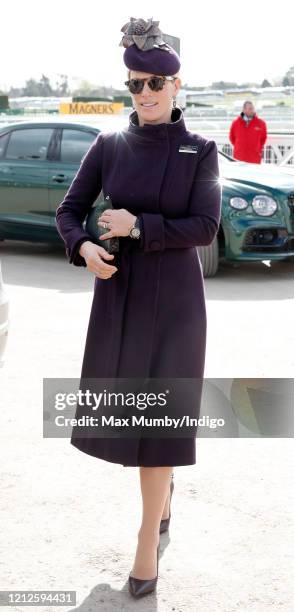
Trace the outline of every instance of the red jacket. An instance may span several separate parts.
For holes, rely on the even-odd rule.
[[[267,130],[266,123],[255,114],[248,124],[243,120],[243,112],[232,122],[229,135],[230,141],[234,148],[233,153],[233,158],[243,161],[253,163],[261,163],[262,153],[262,149],[266,141],[267,135]]]

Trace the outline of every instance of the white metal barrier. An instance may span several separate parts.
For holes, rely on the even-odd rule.
[[[294,165],[294,132],[289,134],[278,132],[268,132],[267,140],[263,149],[262,160],[266,163],[273,163],[279,165]],[[206,134],[201,131],[201,135],[216,141],[220,150],[229,155],[233,156],[233,148],[229,140],[227,133],[221,132],[207,132]]]
[[[266,163],[273,163],[279,165],[294,166],[294,131],[287,131],[282,129],[279,131],[268,130],[267,139],[266,143],[263,149],[262,160]],[[201,124],[201,119],[192,117],[188,115],[185,118],[187,129],[197,132],[205,137],[216,141],[220,150],[229,155],[233,156],[233,148],[228,138],[229,126],[226,126],[227,118],[221,130],[215,129],[214,121],[209,121],[207,117],[203,119],[203,127]],[[89,124],[92,120],[95,126],[102,129],[106,120],[108,125],[113,122],[113,126],[122,127],[128,123],[128,118],[125,116],[118,116],[110,118],[104,115],[100,117],[97,116],[81,115],[70,116],[70,122],[76,121],[81,122],[84,120]],[[0,128],[12,122],[22,122],[30,120],[30,117],[6,116],[0,113]],[[68,120],[69,116],[52,116],[44,115],[44,117],[34,117],[34,121],[45,121]],[[111,124],[108,129],[112,129]]]

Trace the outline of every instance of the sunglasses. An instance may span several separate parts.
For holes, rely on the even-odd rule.
[[[154,76],[143,78],[135,78],[125,81],[125,85],[128,87],[129,91],[133,94],[138,94],[142,92],[144,87],[144,83],[147,81],[149,88],[153,91],[157,92],[163,89],[166,80],[174,81],[177,77],[167,76],[158,76],[154,75]]]

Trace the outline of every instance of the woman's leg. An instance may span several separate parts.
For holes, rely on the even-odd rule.
[[[131,573],[132,576],[144,580],[151,579],[156,576],[157,548],[159,541],[159,528],[169,490],[171,477],[173,471],[173,467],[167,467],[140,467],[140,479],[143,508],[141,526],[138,535],[138,542],[135,559]]]
[[[165,504],[162,515],[161,519],[168,519],[170,515],[169,513],[170,507],[170,485],[168,488],[168,493],[166,499]]]

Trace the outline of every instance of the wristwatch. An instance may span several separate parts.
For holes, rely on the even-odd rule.
[[[130,237],[135,239],[139,239],[141,234],[139,218],[137,217],[133,226],[130,230],[129,235]]]

